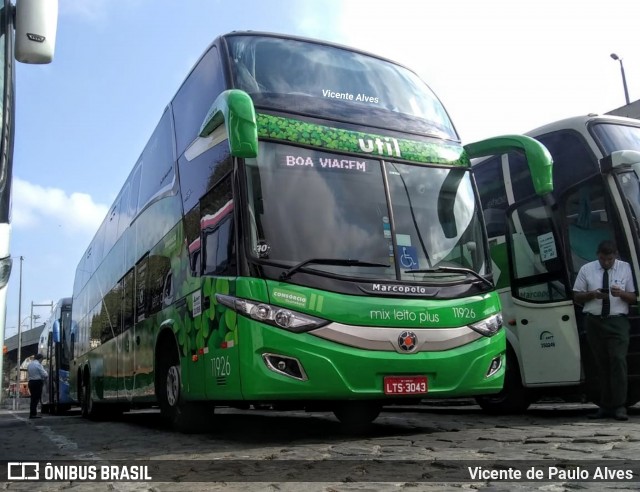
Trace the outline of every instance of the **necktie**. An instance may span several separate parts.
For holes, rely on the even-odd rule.
[[[608,270],[605,269],[603,273],[603,278],[602,289],[607,293],[607,297],[602,300],[602,307],[601,316],[608,316],[610,312],[609,286]]]

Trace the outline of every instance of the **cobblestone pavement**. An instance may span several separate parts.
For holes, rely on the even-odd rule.
[[[112,463],[122,460],[150,460],[152,472],[168,478],[166,482],[14,482],[0,484],[6,490],[51,491],[55,490],[198,491],[284,491],[314,490],[327,492],[352,491],[453,491],[468,490],[499,491],[639,490],[640,478],[636,473],[631,480],[614,482],[582,480],[564,469],[564,464],[597,460],[596,465],[632,460],[640,455],[640,408],[630,408],[630,421],[590,420],[585,416],[595,408],[591,405],[550,403],[533,405],[525,415],[497,417],[486,415],[475,405],[425,405],[386,409],[369,431],[361,435],[347,435],[330,413],[216,410],[214,430],[189,436],[162,428],[157,410],[141,411],[125,414],[115,422],[87,422],[75,412],[62,416],[46,416],[38,420],[28,420],[25,411],[0,410],[1,459],[10,461],[49,460],[105,460]],[[566,475],[554,475],[554,481],[510,481],[507,474],[492,480],[489,476],[473,481],[468,468],[480,466],[487,469],[497,460],[504,474],[509,473],[504,463],[511,460],[519,470],[542,467],[546,476],[552,468]],[[438,465],[434,474],[419,475],[421,464]],[[243,476],[252,482],[242,482],[235,478],[220,481],[216,473],[225,476]],[[291,481],[300,476],[313,476],[314,482]],[[637,471],[639,462],[628,462]],[[401,471],[389,466],[390,459]],[[205,472],[211,465],[216,472]],[[226,460],[222,470],[219,460]]]

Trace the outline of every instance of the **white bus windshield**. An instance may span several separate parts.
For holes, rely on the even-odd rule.
[[[235,87],[250,94],[256,107],[267,107],[305,113],[327,118],[415,133],[453,140],[459,140],[454,128],[443,106],[426,84],[410,70],[386,60],[330,45],[258,35],[231,35],[226,37]]]
[[[640,151],[640,127],[608,123],[600,123],[592,126],[592,131],[596,139],[603,148],[603,155],[607,156],[615,151],[626,150],[631,150]]]

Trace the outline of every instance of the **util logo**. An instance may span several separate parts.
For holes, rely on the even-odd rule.
[[[384,140],[380,138],[370,139],[358,139],[359,144],[361,151],[368,153],[376,153],[380,155],[386,155],[390,156],[401,157],[401,153],[397,139],[389,137],[384,137]]]

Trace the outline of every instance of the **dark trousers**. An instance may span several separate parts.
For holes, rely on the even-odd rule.
[[[28,380],[28,386],[30,393],[30,416],[32,417],[37,416],[37,408],[41,398],[43,388],[44,380]]]
[[[600,385],[600,400],[597,404],[604,409],[611,410],[625,406],[627,398],[627,356],[629,341],[630,322],[626,316],[607,318],[602,318],[595,316],[586,316],[586,323],[587,338],[595,359]]]

